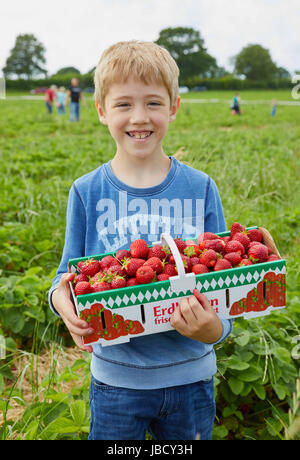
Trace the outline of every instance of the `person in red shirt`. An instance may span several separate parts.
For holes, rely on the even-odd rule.
[[[56,93],[57,87],[54,85],[53,85],[45,91],[45,100],[47,109],[49,114],[52,113],[52,108],[53,102],[56,97]]]

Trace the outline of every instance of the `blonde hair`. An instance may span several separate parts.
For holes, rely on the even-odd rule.
[[[175,61],[167,50],[152,42],[146,42],[134,40],[125,42],[119,42],[111,46],[103,52],[94,73],[95,94],[95,99],[100,106],[104,106],[104,102],[110,86],[115,83],[121,83],[126,82],[131,75],[147,84],[151,83],[162,84],[166,87],[169,94],[171,106],[175,103],[179,93],[178,84],[179,70]]]

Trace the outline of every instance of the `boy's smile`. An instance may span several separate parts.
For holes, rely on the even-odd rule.
[[[131,77],[126,82],[112,84],[106,96],[105,101],[104,108],[97,105],[100,121],[104,124],[108,126],[109,130],[117,145],[117,154],[129,158],[135,157],[142,158],[147,158],[163,154],[162,145],[162,141],[168,130],[169,122],[174,120],[179,106],[179,98],[171,108],[170,103],[170,98],[166,87],[156,83],[146,84],[141,81]]]
[[[130,131],[132,132],[127,132],[128,135],[134,139],[138,141],[141,140],[143,140],[149,137],[153,132],[154,131]]]

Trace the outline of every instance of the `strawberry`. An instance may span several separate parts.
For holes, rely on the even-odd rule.
[[[104,281],[98,281],[92,284],[91,288],[91,292],[99,292],[112,289],[111,288],[111,284],[106,281],[102,280]]]
[[[79,271],[87,276],[93,276],[98,272],[100,271],[101,267],[100,263],[98,260],[91,258],[88,259],[84,261],[80,261],[77,265],[77,267]]]
[[[241,242],[235,240],[231,240],[226,244],[224,249],[225,253],[235,252],[239,252],[241,256],[245,254],[245,249]]]
[[[170,277],[170,275],[164,273],[160,273],[162,274],[157,275],[157,281],[164,281],[169,279]]]
[[[131,277],[133,278],[129,278],[126,283],[126,287],[129,286],[135,286],[139,284],[137,280],[136,281],[136,277]]]
[[[148,259],[152,257],[157,257],[162,260],[166,258],[167,254],[165,248],[161,245],[156,245],[149,249],[148,255]],[[170,253],[170,251],[167,252]]]
[[[117,289],[122,288],[126,286],[126,281],[125,277],[118,275],[117,275],[112,279],[111,284],[111,288],[113,289]]]
[[[130,246],[130,253],[133,258],[144,259],[146,259],[149,251],[149,248],[145,240],[141,239],[136,239],[138,240],[133,241]]]
[[[101,316],[101,313],[104,309],[103,305],[99,303],[96,303],[92,305],[90,309],[90,314],[98,316],[98,317]]]
[[[236,222],[232,224],[230,233],[231,239],[234,235],[235,234],[241,232],[246,232],[246,228],[237,222]]]
[[[180,253],[184,253],[183,252],[186,246],[186,242],[180,238],[178,236],[174,241]]]
[[[76,296],[81,295],[87,294],[93,291],[92,290],[90,283],[86,281],[81,281],[77,283],[74,290]]]
[[[105,275],[102,271],[99,271],[99,272],[95,274],[91,279],[90,277],[90,282],[93,283],[97,281],[102,281]]]
[[[119,249],[121,250],[118,250],[115,257],[118,261],[122,261],[123,259],[131,256],[130,252],[128,250],[124,249]]]
[[[160,258],[156,257],[150,257],[144,264],[145,266],[149,266],[148,265],[154,270],[156,274],[158,274],[162,273],[163,269],[163,264]]]
[[[230,252],[232,253],[227,253],[224,257],[224,259],[228,260],[232,265],[233,266],[239,265],[242,259],[240,253],[236,252]]]
[[[216,252],[222,253],[221,252],[224,250],[225,246],[225,242],[221,239],[215,239],[213,240],[204,240],[199,246],[200,250],[208,249],[212,249]]]
[[[230,241],[230,236],[225,236],[221,238],[223,242],[224,240],[225,244],[229,241]]]
[[[248,250],[248,256],[250,261],[254,263],[261,263],[266,261],[268,257],[268,250],[267,246],[266,246],[261,243],[258,243],[254,245]]]
[[[136,278],[139,284],[147,284],[152,282],[155,276],[155,273],[153,269],[149,266],[144,265],[140,267],[139,267],[136,272]]]
[[[183,254],[181,254],[181,256],[185,270],[185,273],[189,273],[191,271],[192,265],[191,259],[187,256]]]
[[[197,242],[199,246],[204,240],[210,240],[219,239],[220,237],[214,233],[210,232],[205,232],[201,234],[198,237]]]
[[[125,269],[119,264],[115,265],[112,264],[111,266],[104,269],[103,273],[104,273],[112,277],[112,278],[114,277],[110,275],[114,275],[116,274],[122,276],[126,275]]]
[[[170,255],[168,261],[169,264],[175,265],[176,264],[175,259],[173,255]]]
[[[176,276],[178,274],[176,266],[173,264],[169,264],[171,263],[167,264],[166,264],[163,269],[163,274],[166,274],[170,276]]]
[[[246,302],[246,298],[244,298],[240,300],[233,303],[230,310],[229,315],[234,316],[243,314],[247,308]]]
[[[247,235],[251,241],[254,241],[261,242],[263,238],[263,236],[262,232],[258,229],[251,229],[247,231]]]
[[[115,263],[115,258],[113,256],[107,255],[109,256],[105,256],[100,262],[102,271],[103,270],[105,269],[103,268],[107,268],[114,263]]]
[[[200,249],[195,243],[193,244],[187,243],[187,245],[184,249],[183,251],[184,255],[189,256],[187,257],[191,257],[195,256],[198,257],[200,253]]]
[[[103,338],[106,340],[113,340],[117,338],[118,338],[119,334],[117,328],[113,327],[107,327],[105,331],[104,330]]]
[[[251,241],[248,247],[248,250],[255,245],[259,244],[259,242],[257,241]]]
[[[245,233],[241,232],[237,232],[239,233],[235,233],[232,238],[232,241],[239,241],[244,247],[246,250],[249,245],[251,241],[248,236]]]
[[[146,261],[144,259],[136,258],[131,257],[133,258],[124,259],[123,266],[128,276],[135,276],[136,274],[137,269],[142,266],[145,262]]]
[[[209,249],[204,251],[200,258],[200,263],[205,265],[210,268],[214,266],[218,258],[218,256],[217,254],[214,250],[210,249]]]
[[[144,328],[140,322],[136,320],[132,321],[130,321],[130,326],[128,330],[129,333],[132,334],[138,334],[144,332]]]
[[[200,258],[198,257],[190,257],[190,258],[192,265],[192,266],[200,263]]]
[[[187,246],[194,246],[192,245],[197,246],[199,245],[193,240],[187,240],[185,241]]]
[[[88,277],[83,273],[79,273],[79,274],[75,276],[74,281],[75,285],[76,284],[79,282],[84,281],[88,281]]]
[[[225,259],[218,259],[214,266],[214,271],[226,270],[227,269],[232,268],[232,264],[228,260],[224,258]]]
[[[242,259],[239,265],[240,266],[246,266],[254,264],[248,259]]]
[[[192,266],[192,270],[191,271],[197,275],[198,274],[206,273],[210,271],[209,270],[207,266],[199,263]]]
[[[267,262],[278,260],[280,260],[280,258],[275,254],[270,254],[267,259]]]

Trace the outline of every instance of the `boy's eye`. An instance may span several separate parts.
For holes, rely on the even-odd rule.
[[[149,103],[149,104],[154,106],[158,106],[162,105],[158,102],[153,102],[155,101]]]
[[[126,107],[130,105],[127,103],[121,103],[116,106],[118,107]]]

